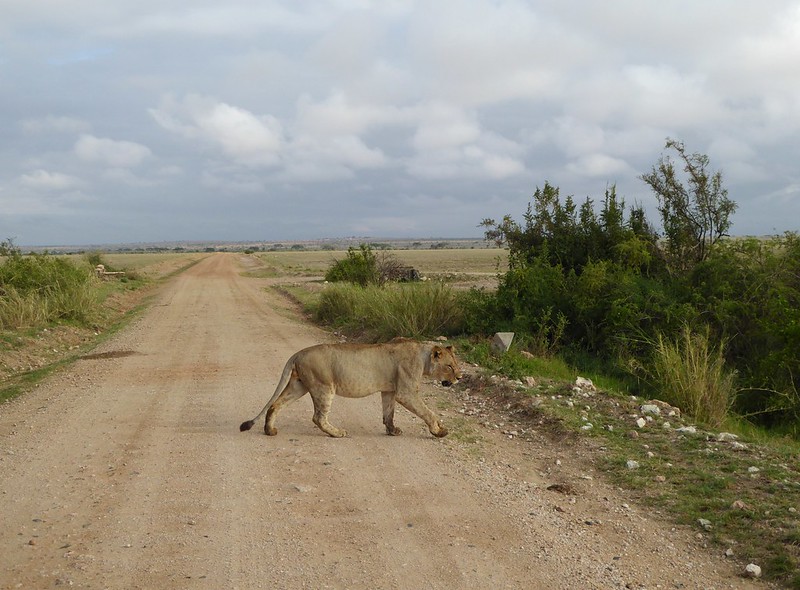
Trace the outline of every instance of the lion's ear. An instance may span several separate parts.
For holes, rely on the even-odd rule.
[[[434,346],[432,350],[432,357],[437,359],[441,357],[442,353],[442,349],[438,346]]]
[[[455,347],[451,345],[448,345],[445,349],[451,352],[455,352]]]

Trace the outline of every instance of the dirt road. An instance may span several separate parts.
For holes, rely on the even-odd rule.
[[[313,426],[308,395],[280,414],[277,437],[237,432],[240,421],[254,416],[272,392],[285,360],[297,349],[332,338],[298,319],[286,301],[264,287],[266,281],[240,277],[237,254],[215,254],[165,284],[152,308],[127,330],[29,394],[0,407],[0,588],[225,589],[273,588],[428,589],[738,588],[765,587],[735,576],[740,568],[701,551],[691,534],[653,521],[616,491],[588,473],[577,452],[544,440],[518,441],[487,431],[479,444],[431,437],[422,421],[399,408],[396,418],[404,436],[386,437],[381,422],[380,395],[360,400],[337,399],[330,421],[348,430],[348,439],[330,439]],[[426,386],[431,406],[455,421],[459,392]],[[545,489],[551,482],[570,479],[577,493],[567,496]]]

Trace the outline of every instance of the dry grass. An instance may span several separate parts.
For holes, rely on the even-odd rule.
[[[434,250],[390,250],[403,265],[412,266],[425,275],[465,274],[495,276],[498,269],[502,272],[506,270],[507,251],[499,249],[438,249]],[[346,256],[347,251],[289,251],[262,253],[258,255],[265,265],[278,269],[283,273],[310,276],[323,276],[330,265]]]
[[[676,341],[669,341],[660,334],[654,346],[653,379],[662,392],[662,399],[675,405],[701,422],[713,427],[719,427],[726,419],[735,394],[735,373],[726,368],[724,357],[724,343],[714,346],[709,342],[710,336],[708,328],[700,332],[693,332],[690,326],[685,326]]]

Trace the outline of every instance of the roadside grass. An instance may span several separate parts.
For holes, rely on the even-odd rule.
[[[135,255],[126,255],[129,262],[133,262],[135,270],[131,272],[126,266],[116,267],[126,272],[126,280],[91,281],[95,303],[89,315],[83,321],[67,320],[51,320],[44,323],[22,328],[0,330],[0,353],[24,352],[28,350],[30,356],[40,358],[41,366],[35,366],[25,370],[14,371],[0,381],[0,402],[9,400],[30,390],[42,380],[67,365],[129,325],[151,302],[153,294],[152,288],[197,263],[201,258],[185,256],[185,263],[164,274],[153,273],[153,279],[148,276],[148,267],[165,261],[163,257],[155,258],[151,255],[142,255],[142,260]],[[81,343],[55,354],[41,355],[42,347],[49,353],[54,346],[49,342],[55,326],[65,326],[76,333],[74,340]]]
[[[722,555],[730,549],[730,558],[742,564],[755,563],[762,568],[765,578],[794,589],[800,589],[800,447],[800,443],[790,438],[752,437],[753,428],[739,428],[736,421],[730,420],[724,426],[736,439],[721,434],[721,428],[711,428],[690,418],[660,417],[647,421],[643,429],[637,426],[636,419],[644,416],[640,407],[646,400],[601,387],[595,392],[589,393],[573,390],[573,385],[577,372],[558,359],[528,359],[512,351],[501,356],[493,356],[485,343],[475,343],[465,340],[456,342],[462,357],[481,366],[485,395],[492,397],[496,389],[506,389],[498,408],[508,407],[509,399],[534,400],[537,411],[548,418],[543,422],[563,435],[565,431],[584,438],[593,449],[591,462],[613,483],[628,491],[637,502],[672,522],[695,529],[698,544]],[[514,380],[532,375],[537,383],[532,389]],[[696,432],[676,430],[683,426],[695,426]],[[508,376],[504,379],[488,378],[497,374]],[[473,390],[482,390],[471,383]]]
[[[579,370],[556,355],[528,358],[514,349],[503,355],[493,355],[487,341],[464,337],[454,341],[460,357],[481,367],[480,383],[470,382],[471,395],[479,395],[501,413],[513,407],[526,409],[514,417],[528,416],[530,428],[542,432],[550,431],[559,438],[580,438],[592,449],[587,459],[611,482],[627,491],[635,502],[650,509],[657,518],[693,529],[699,546],[721,555],[727,554],[743,567],[749,562],[761,566],[765,578],[783,586],[800,590],[800,442],[762,431],[743,420],[729,417],[715,428],[689,417],[644,417],[641,407],[647,400],[630,396],[626,382],[600,373],[580,373],[593,381],[598,390],[593,392],[576,391],[573,386]],[[343,297],[348,291],[337,291],[335,313],[319,314],[323,294],[301,286],[289,289],[295,300],[318,318],[327,319],[327,326],[343,330],[352,338],[370,336],[364,310],[369,307]],[[467,448],[478,448],[481,434],[473,419],[457,415],[449,424],[453,438],[467,443]],[[517,381],[532,376],[536,385],[527,388]],[[683,426],[695,426],[695,431],[678,431]],[[646,420],[644,428],[636,424],[638,417]],[[739,438],[719,436],[725,431]],[[720,423],[717,418],[709,416],[709,422]],[[401,331],[391,335],[410,335]]]
[[[422,282],[424,283],[395,284],[382,287],[372,285],[365,287],[341,283],[328,285],[322,292],[315,310],[315,318],[352,336],[357,336],[364,340],[377,341],[387,341],[398,335],[413,338],[427,338],[458,333],[462,327],[462,314],[457,295],[445,284],[438,282]]]

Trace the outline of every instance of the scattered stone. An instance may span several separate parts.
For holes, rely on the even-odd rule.
[[[628,433],[628,437],[632,439],[638,439],[639,437],[639,433],[636,431],[629,431]]]
[[[748,505],[744,502],[740,500],[735,500],[731,505],[731,509],[738,510],[750,510],[750,506]]]
[[[633,460],[627,460],[626,465],[627,469],[632,470],[638,469],[640,465],[637,461]]]
[[[593,425],[591,423],[587,423],[582,426],[581,425],[581,430],[587,431],[593,429]]]
[[[745,567],[744,576],[750,578],[761,578],[761,569],[758,565],[751,563]]]
[[[731,446],[731,449],[738,451],[743,451],[748,450],[748,446],[744,444],[739,442],[732,442],[730,446]]]
[[[653,399],[646,402],[646,405],[652,405],[657,406],[660,410],[660,415],[662,414],[668,417],[681,417],[681,411],[680,409],[660,400]]]
[[[683,427],[676,428],[676,432],[688,434],[696,434],[698,429],[694,426],[681,426]]]
[[[640,407],[640,411],[644,414],[649,414],[653,415],[660,416],[661,410],[658,405],[652,404],[645,404]]]
[[[566,495],[576,495],[576,491],[571,485],[567,484],[556,483],[551,485],[546,488],[548,491],[552,491],[560,493]]]
[[[662,483],[666,482],[666,477],[662,475],[658,475],[654,477],[654,481],[658,483]]]
[[[525,358],[530,359],[536,358],[534,357],[536,356],[527,351],[523,350],[524,351],[520,351],[520,355]]]
[[[696,522],[704,529],[708,531],[712,529],[713,527],[711,521],[701,518]]]
[[[498,353],[504,353],[508,351],[514,338],[515,333],[511,332],[496,332],[490,345],[493,352]]]
[[[664,430],[668,430],[671,429],[671,425],[670,422],[665,422],[661,425]]]
[[[529,388],[533,388],[537,386],[537,383],[534,377],[530,376],[526,376],[523,380],[524,384]]]
[[[639,417],[636,421],[635,423],[639,429],[643,428],[646,426],[647,422],[644,418]]]
[[[292,487],[298,492],[302,493],[306,493],[311,491],[313,488],[309,486],[300,485],[295,483]]]
[[[738,436],[734,434],[725,432],[722,432],[716,435],[715,439],[720,442],[732,442],[738,440]]]
[[[578,376],[575,383],[575,387],[585,392],[595,392],[596,389],[593,383],[590,379]]]
[[[760,470],[758,467],[752,466],[748,468],[748,473],[752,474],[756,474],[760,472]]]
[[[724,553],[725,557],[730,558],[734,556],[734,552],[733,551],[731,548],[727,548]]]

